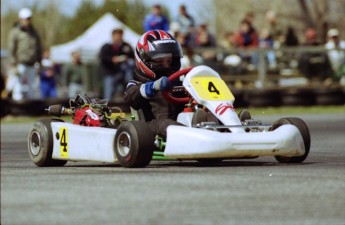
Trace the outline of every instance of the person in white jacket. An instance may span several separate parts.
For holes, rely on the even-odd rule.
[[[345,64],[345,41],[339,39],[339,31],[333,28],[328,31],[327,36],[328,34],[328,41],[325,45],[325,48],[330,51],[328,51],[328,55],[333,71],[336,72],[339,70],[341,65]]]

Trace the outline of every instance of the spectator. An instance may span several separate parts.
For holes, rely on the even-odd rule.
[[[269,31],[269,35],[270,35],[273,41],[273,46],[271,46],[277,48],[281,47],[282,43],[286,42],[285,41],[285,32],[283,26],[279,22],[274,11],[269,10],[266,14],[266,18],[268,22]]]
[[[324,80],[330,76],[331,72],[331,67],[327,55],[324,51],[316,52],[310,52],[306,51],[300,55],[298,65],[301,72],[309,79],[313,81],[315,80],[318,81]],[[307,47],[311,47],[322,46],[317,40],[317,34],[315,28],[307,28],[304,34],[305,36],[305,42],[303,46]]]
[[[41,43],[39,35],[32,24],[31,20],[32,16],[31,10],[27,8],[23,8],[18,12],[19,20],[10,32],[9,37],[9,46],[10,60],[12,67],[16,68],[19,76],[19,82],[18,89],[14,90],[13,97],[14,99],[19,100],[24,98],[27,99],[33,99],[35,96],[35,89],[36,71],[35,64],[38,65],[41,61],[42,52],[41,51]]]
[[[179,9],[179,15],[177,19],[177,21],[179,25],[180,28],[179,31],[180,32],[184,35],[185,39],[185,42],[187,45],[190,44],[191,39],[191,35],[194,31],[194,27],[195,25],[193,17],[191,17],[188,13],[186,8],[185,5],[181,5]]]
[[[184,51],[185,53],[182,58],[181,61],[181,69],[192,67],[204,64],[204,61],[202,57],[197,54],[194,53],[193,48],[187,47]]]
[[[212,34],[208,31],[208,27],[206,23],[200,25],[196,33],[195,34],[194,41],[194,45],[197,47],[215,47],[216,45],[215,39]]]
[[[236,36],[237,35],[233,32],[226,32],[222,44],[221,44],[224,49],[230,50],[237,47]]]
[[[144,30],[147,31],[159,29],[161,30],[168,31],[169,29],[169,22],[166,16],[162,15],[161,8],[161,6],[157,4],[158,5],[153,5],[152,9],[152,13],[147,15],[144,20]]]
[[[273,48],[274,46],[274,41],[271,35],[270,34],[268,29],[265,28],[261,30],[259,40],[259,44],[260,48]],[[274,50],[268,50],[266,53],[266,57],[268,61],[270,70],[271,69],[275,69],[276,67],[276,59]]]
[[[256,52],[251,52],[246,50],[256,48],[258,47],[258,37],[255,30],[250,23],[246,20],[241,20],[239,30],[236,34],[236,43],[239,48],[243,48],[245,50],[240,53],[242,59],[246,62],[250,62],[253,66],[257,66],[258,62],[258,57]]]
[[[134,53],[130,45],[123,41],[123,29],[114,29],[112,32],[112,43],[108,43],[102,46],[100,53],[101,70],[104,77],[104,93],[103,97],[109,100],[111,100],[114,95],[118,96],[122,95],[126,85],[128,81],[132,79],[132,73],[134,66]]]
[[[184,48],[188,47],[187,43],[186,36],[184,33],[180,32],[175,32],[174,35],[175,39],[178,41],[182,48]]]
[[[299,41],[297,36],[293,27],[289,26],[287,29],[287,30],[284,40],[284,45],[287,46],[297,46],[299,45]]]
[[[247,12],[245,15],[244,19],[242,20],[245,21],[248,23],[249,27],[249,32],[252,33],[256,33],[256,28],[255,30],[254,24],[255,14],[252,12]]]
[[[53,98],[57,97],[56,80],[56,73],[54,69],[54,63],[48,58],[44,59],[43,58],[41,65],[42,65],[42,69],[40,75],[40,86],[41,94],[42,98]]]
[[[216,42],[214,37],[208,30],[207,24],[201,24],[195,34],[194,40],[194,44],[192,44],[196,47],[214,47],[216,46]],[[204,60],[205,64],[212,67],[216,60],[216,51],[215,51],[211,49],[209,50],[203,51],[201,55]]]
[[[68,86],[68,96],[69,98],[73,98],[78,94],[83,94],[85,90],[84,89],[83,84],[84,86],[84,74],[86,74],[86,71],[82,64],[80,54],[80,52],[76,50],[71,53],[72,60],[70,64],[65,65],[65,67],[63,71],[63,82],[64,86]]]
[[[338,30],[333,28],[329,30],[327,34],[328,38],[328,42],[324,45],[328,51],[328,55],[332,68],[335,73],[339,71],[341,65],[345,64],[345,41],[339,39],[339,32]]]
[[[246,48],[258,47],[258,37],[255,31],[251,26],[251,25],[248,21],[244,20],[242,20],[240,24],[239,30],[236,35],[236,43],[239,47]]]

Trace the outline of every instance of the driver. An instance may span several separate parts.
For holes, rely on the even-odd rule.
[[[183,55],[180,45],[172,35],[162,30],[153,30],[145,33],[141,36],[136,46],[135,55],[136,68],[134,72],[134,80],[129,81],[128,85],[127,85],[124,98],[126,103],[136,110],[142,110],[145,120],[155,135],[157,134],[165,138],[168,125],[182,125],[176,121],[178,113],[182,111],[184,105],[175,105],[169,102],[162,96],[161,91],[169,90],[171,87],[176,85],[176,84],[168,80],[168,76],[180,70],[181,64],[180,60]]]

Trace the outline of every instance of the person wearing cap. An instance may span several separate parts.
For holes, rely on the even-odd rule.
[[[18,93],[14,93],[17,99],[15,100],[27,99],[31,99],[35,98],[35,89],[36,69],[34,65],[41,62],[42,51],[41,46],[41,42],[40,37],[35,28],[33,27],[31,19],[32,18],[32,14],[31,10],[27,8],[24,8],[19,11],[18,15],[19,19],[15,26],[11,30],[9,34],[9,44],[8,42],[10,57],[10,62],[14,69],[15,67],[19,76],[20,90],[17,90]]]
[[[54,63],[49,57],[45,57],[42,61],[41,64],[42,68],[40,74],[40,84],[41,96],[43,99],[48,98],[55,98],[57,97],[56,78],[56,71],[54,67]],[[44,55],[48,54],[50,54],[45,51]]]
[[[336,73],[340,70],[341,66],[345,65],[345,42],[344,40],[340,40],[339,36],[339,32],[337,29],[333,28],[327,32],[328,40],[326,44],[325,43],[325,48],[330,51],[328,51],[328,56],[332,66],[333,71]]]

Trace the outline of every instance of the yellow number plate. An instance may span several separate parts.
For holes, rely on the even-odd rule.
[[[61,157],[66,158],[68,158],[68,131],[67,127],[60,127],[59,133],[60,141],[59,139],[60,149],[60,153]]]
[[[195,77],[191,79],[191,83],[193,87],[198,94],[200,98],[207,100],[225,100],[229,101],[234,100],[234,96],[233,95],[223,80],[219,78],[215,77]]]

